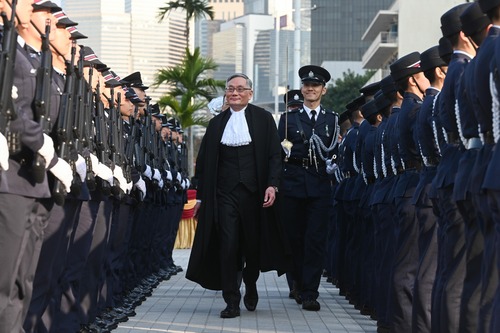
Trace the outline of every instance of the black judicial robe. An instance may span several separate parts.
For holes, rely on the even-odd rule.
[[[220,143],[224,129],[231,115],[231,111],[227,110],[222,112],[211,120],[201,144],[196,163],[195,177],[198,183],[197,199],[203,200],[198,217],[198,223],[190,258],[186,274],[187,278],[208,289],[221,290],[221,284],[219,254],[219,242],[217,232],[217,206],[216,199],[218,157]],[[245,115],[254,147],[258,190],[263,200],[265,191],[268,186],[279,186],[282,170],[281,147],[275,122],[271,114],[263,109],[249,103],[245,111]],[[277,270],[280,275],[287,270],[290,264],[290,253],[285,234],[278,215],[278,197],[271,208],[262,208],[260,214],[260,271],[266,271]]]

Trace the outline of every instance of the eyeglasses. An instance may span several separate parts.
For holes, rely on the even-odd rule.
[[[235,91],[240,94],[244,92],[244,91],[251,90],[251,88],[241,87],[242,86],[234,88],[236,87],[229,86],[231,87],[226,87],[225,91],[229,93],[234,93],[234,91]]]

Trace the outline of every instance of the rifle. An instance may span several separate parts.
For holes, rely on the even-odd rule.
[[[77,154],[83,155],[83,145],[86,140],[85,125],[86,116],[85,111],[84,100],[86,84],[83,74],[83,61],[84,57],[83,48],[80,48],[79,52],[80,54],[77,69],[75,73],[76,83],[73,98],[74,115],[72,128],[73,142],[74,148]],[[71,187],[71,192],[78,196],[81,193],[82,181],[78,174],[75,173]]]
[[[84,155],[87,167],[87,172],[85,181],[89,190],[94,192],[96,188],[96,181],[93,172],[91,159],[90,157],[90,153],[95,153],[94,141],[93,120],[94,109],[93,98],[92,84],[93,74],[93,66],[91,65],[89,69],[89,81],[85,88],[86,90],[84,96],[83,108],[84,114],[84,134],[82,138],[82,141],[84,148],[88,149],[88,153]]]
[[[102,102],[100,98],[101,95],[100,90],[100,84],[98,83],[94,96],[96,108],[95,122],[96,134],[96,150],[99,161],[108,167],[110,167],[111,163],[109,159],[109,150],[108,141],[106,135],[106,126],[104,112],[104,107]],[[109,196],[111,192],[111,185],[107,181],[100,179],[100,185],[103,195]]]
[[[52,68],[52,55],[49,44],[50,26],[50,20],[46,20],[45,33],[41,35],[42,44],[41,49],[41,64],[37,71],[36,80],[35,103],[35,122],[37,120],[45,134],[50,134],[51,128],[50,110],[51,94]],[[44,158],[36,152],[32,167],[32,174],[35,182],[42,183],[45,177],[46,171],[46,163]]]
[[[75,73],[74,72],[74,65],[76,50],[76,46],[74,42],[71,51],[71,60],[66,63],[66,80],[64,89],[60,103],[60,110],[58,119],[57,130],[58,141],[59,143],[57,151],[59,157],[71,164],[74,170],[74,162],[77,158],[71,151],[73,144],[73,124],[75,115],[73,98]],[[60,205],[64,204],[64,200],[67,193],[61,181],[56,179],[54,183],[52,194],[56,204]]]
[[[17,48],[17,32],[15,28],[15,16],[17,0],[12,0],[12,14],[9,19],[4,11],[1,15],[3,22],[3,31],[2,48],[0,58],[0,132],[4,134],[8,142],[10,154],[18,153],[21,148],[19,133],[10,131],[10,122],[18,118],[12,99],[12,91],[14,76],[14,67]]]
[[[120,165],[119,160],[119,146],[120,140],[118,131],[119,131],[117,124],[116,117],[118,112],[115,107],[114,98],[114,88],[110,88],[110,93],[108,122],[109,136],[108,135],[109,143],[109,147],[111,156],[111,160],[112,170],[114,170],[115,166]],[[114,177],[113,180],[113,184],[111,187],[111,192],[115,197],[120,197],[121,191],[119,180]],[[121,95],[119,92],[117,95],[118,103],[122,102],[121,101]]]

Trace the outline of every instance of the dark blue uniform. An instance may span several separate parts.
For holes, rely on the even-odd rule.
[[[412,326],[419,331],[430,331],[431,325],[431,298],[437,264],[438,247],[437,244],[437,226],[438,214],[437,210],[432,199],[432,181],[436,173],[436,169],[440,156],[434,139],[434,135],[432,123],[432,113],[434,106],[436,96],[440,91],[431,87],[426,90],[426,96],[422,104],[416,120],[416,126],[415,137],[422,159],[424,166],[420,174],[419,181],[414,194],[412,202],[415,206],[419,230],[418,234],[419,254],[419,264],[413,294],[413,303]]]
[[[418,172],[421,168],[420,156],[417,152],[414,137],[416,120],[422,101],[416,94],[405,92],[397,124],[399,130],[398,141],[399,152],[404,170],[394,188],[394,196],[398,221],[396,232],[397,241],[396,246],[396,255],[394,260],[392,286],[393,290],[392,299],[392,329],[397,332],[407,331],[411,329],[412,297],[418,262],[418,232],[415,208],[411,202],[419,177]]]
[[[440,317],[435,319],[440,320],[440,326],[435,328],[441,332],[453,331],[458,330],[460,306],[455,300],[461,297],[465,272],[465,249],[464,220],[459,211],[456,203],[453,199],[453,188],[461,154],[460,150],[462,146],[457,122],[456,107],[460,79],[471,56],[459,51],[455,51],[450,62],[443,88],[439,97],[436,111],[441,125],[447,133],[447,143],[441,148],[442,158],[439,164],[434,182],[438,190],[440,210],[443,217],[443,231],[446,236],[443,246],[443,274],[437,287],[438,292],[442,291]]]
[[[328,222],[329,211],[331,207],[331,192],[330,177],[326,172],[326,164],[320,156],[321,152],[325,158],[331,158],[334,152],[309,151],[311,137],[314,132],[326,147],[336,142],[337,138],[338,115],[322,107],[314,124],[304,109],[289,111],[287,125],[285,129],[285,114],[281,117],[278,130],[281,140],[285,139],[285,131],[287,131],[287,139],[293,143],[290,156],[284,164],[283,180],[280,190],[284,195],[284,215],[294,258],[293,278],[297,282],[304,300],[311,299],[315,300],[318,296],[318,289],[323,268],[326,249]]]

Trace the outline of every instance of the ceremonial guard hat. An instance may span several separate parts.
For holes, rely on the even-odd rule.
[[[413,52],[409,54],[402,57],[390,65],[391,76],[392,76],[395,82],[399,81],[405,78],[417,73],[422,72],[420,57],[420,52]]]
[[[300,68],[298,72],[300,78],[302,82],[314,82],[319,83],[323,85],[330,81],[331,77],[330,73],[325,69],[319,66],[312,65],[308,65]]]

